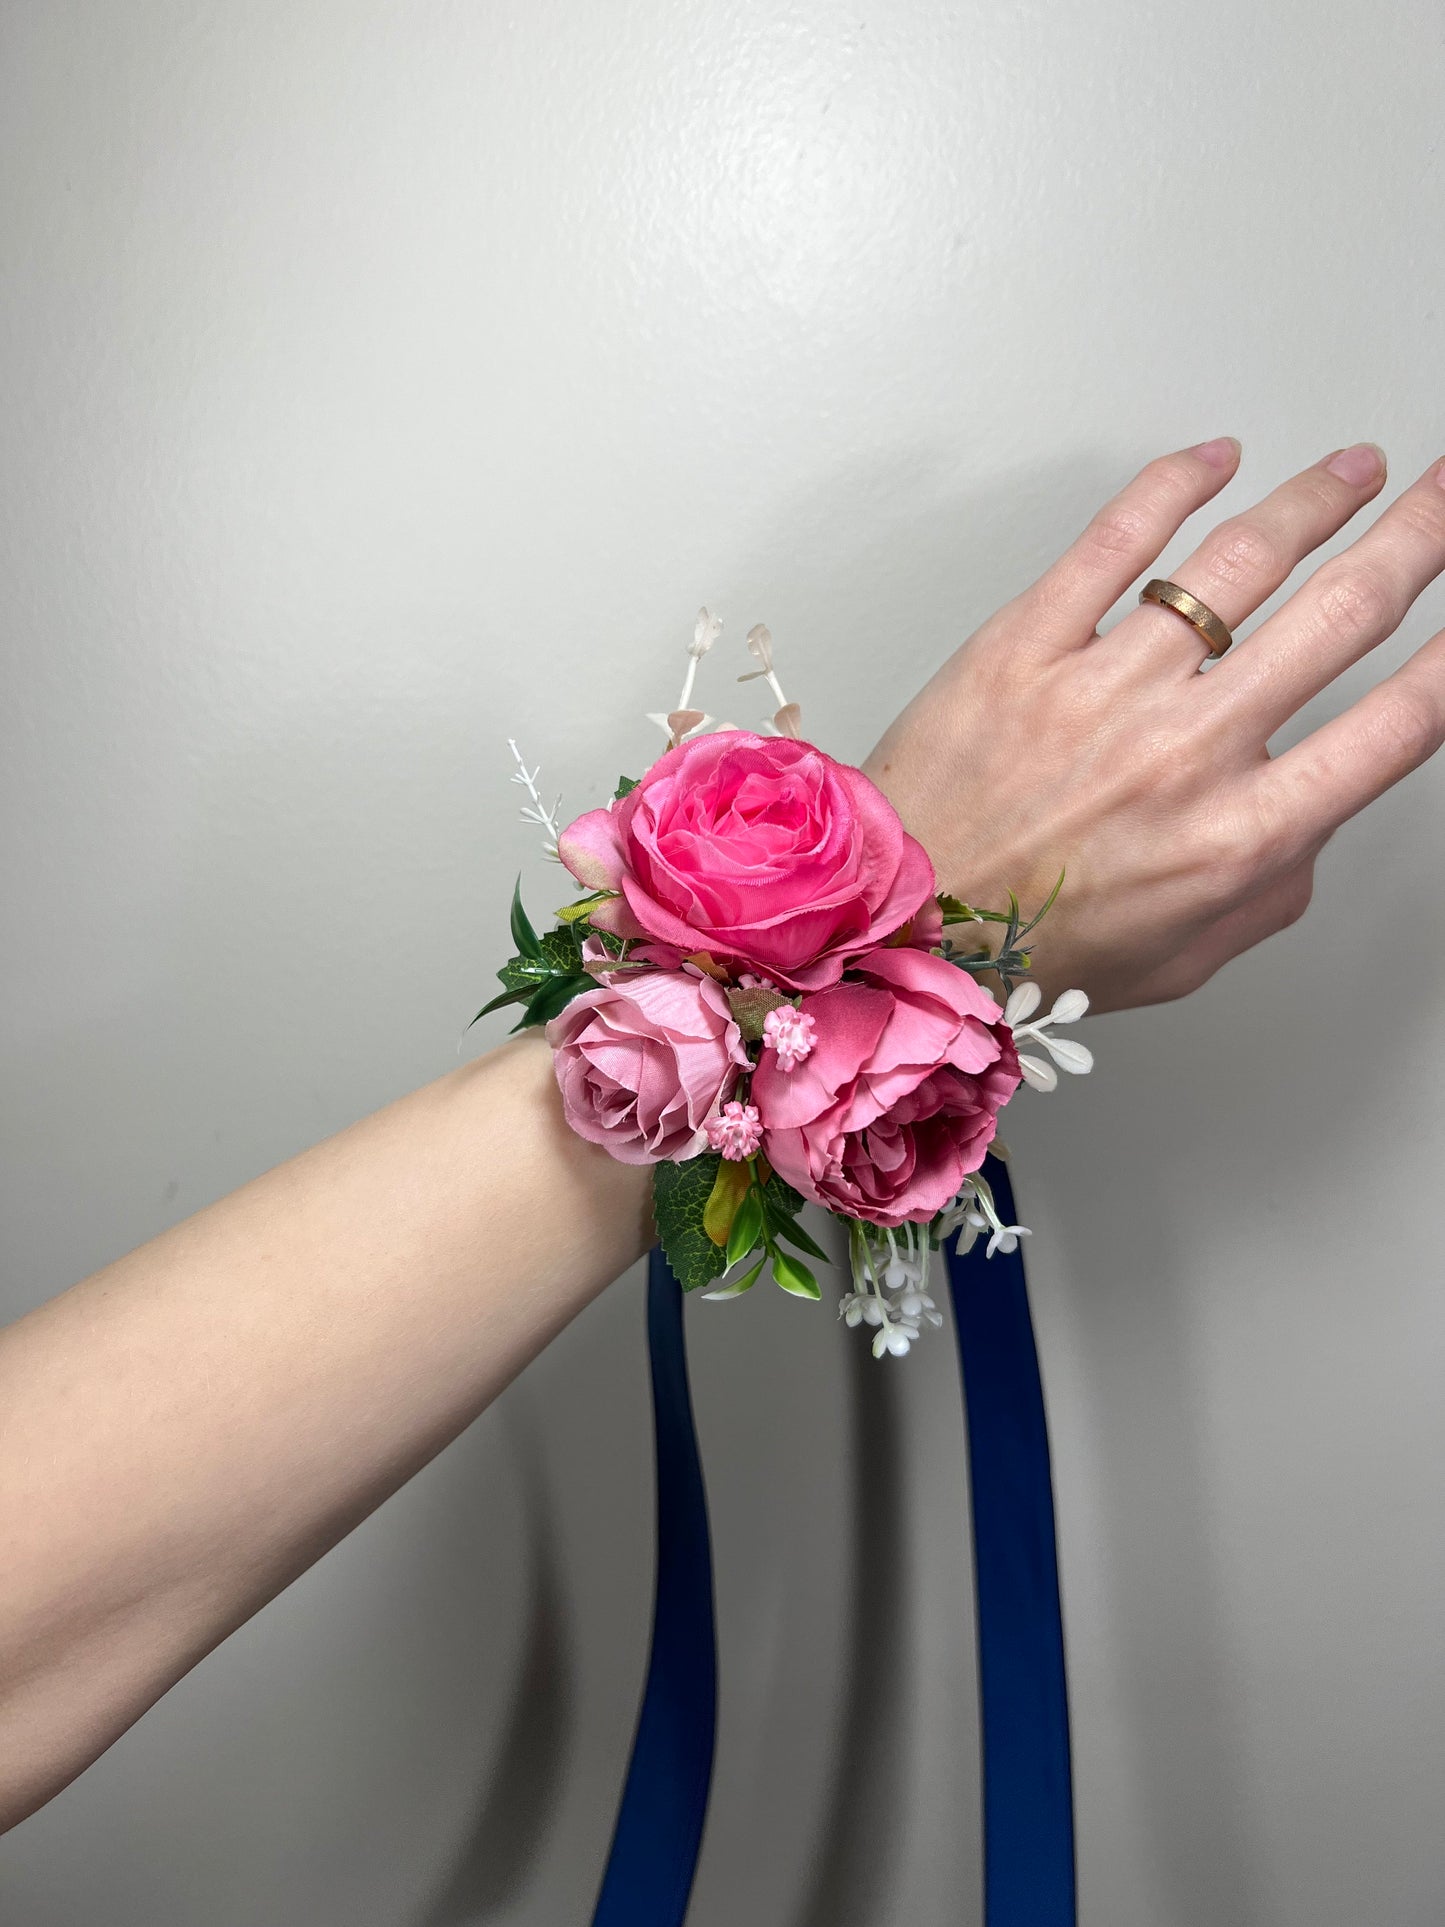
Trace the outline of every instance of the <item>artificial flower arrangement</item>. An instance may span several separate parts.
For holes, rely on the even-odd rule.
[[[767,1268],[784,1292],[816,1300],[821,1290],[807,1259],[829,1260],[798,1217],[806,1199],[846,1224],[852,1283],[839,1308],[848,1325],[874,1327],[874,1356],[901,1356],[940,1315],[929,1292],[930,1254],[957,1231],[960,1251],[987,1232],[987,1252],[1014,1250],[1028,1228],[1001,1220],[982,1168],[1002,1109],[1023,1081],[1043,1090],[1093,1065],[1088,1048],[1055,1032],[1088,1009],[1084,992],[1067,989],[1043,1017],[1026,942],[1063,884],[1026,923],[1012,893],[1006,910],[976,908],[938,891],[931,860],[874,783],[801,738],[799,709],[782,694],[766,627],[749,631],[749,650],[778,705],[765,732],[721,724],[691,706],[696,671],[722,626],[701,610],[677,709],[654,716],[669,745],[640,779],[623,778],[610,801],[561,829],[513,744],[530,820],[584,892],[539,936],[515,892],[510,925],[516,953],[498,973],[504,989],[477,1014],[520,1004],[518,1029],[545,1024],[568,1125],[621,1161],[652,1166],[657,1236],[680,1286],[717,1300],[746,1293]],[[1004,986],[1003,1005],[980,979],[989,973]],[[987,924],[1002,928],[998,943],[983,941]]]

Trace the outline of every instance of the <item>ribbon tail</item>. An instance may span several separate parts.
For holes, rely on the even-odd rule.
[[[1076,1927],[1075,1853],[1068,1705],[1049,1445],[1040,1374],[1021,1252],[985,1257],[981,1242],[960,1258],[950,1241],[947,1260],[964,1387],[972,1500],[983,1777],[985,1927]],[[992,1157],[984,1168],[1004,1222],[1013,1222],[1015,1209],[1007,1169]]]
[[[688,1385],[681,1288],[659,1248],[649,1256],[647,1315],[656,1455],[656,1576],[652,1639],[647,1676],[624,1789],[592,1927],[682,1927],[694,1878],[710,1790],[716,1727],[716,1648],[712,1564],[706,1498]]]

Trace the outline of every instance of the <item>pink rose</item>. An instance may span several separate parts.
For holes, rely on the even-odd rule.
[[[935,894],[931,861],[881,793],[858,769],[838,763],[806,742],[729,730],[693,739],[664,753],[624,800],[580,817],[558,839],[561,859],[586,888],[621,893],[592,913],[592,923],[619,936],[656,939],[655,961],[707,951],[718,964],[753,969],[792,989],[815,989],[838,981],[848,960],[898,932]]]
[[[686,1159],[707,1149],[706,1126],[749,1060],[723,991],[711,979],[692,973],[639,970],[577,997],[545,1027],[569,1128],[624,1162],[639,1164]]]
[[[919,948],[877,949],[851,968],[862,981],[842,983],[803,998],[799,1009],[814,1019],[813,1049],[788,1072],[766,1048],[752,1080],[750,1095],[762,1117],[765,1155],[784,1179],[828,1210],[888,1227],[928,1220],[957,1194],[966,1175],[979,1168],[995,1132],[997,1113],[1021,1082],[1012,1036],[994,999],[959,967]]]

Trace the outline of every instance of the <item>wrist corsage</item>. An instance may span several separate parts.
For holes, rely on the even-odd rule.
[[[925,1328],[942,1322],[930,1293],[930,1254],[955,1233],[961,1250],[985,1236],[988,1253],[1013,1251],[1027,1227],[1005,1222],[982,1170],[1002,1110],[1022,1082],[1043,1090],[1093,1064],[1086,1047],[1055,1033],[1087,1010],[1085,993],[1067,989],[1042,1017],[1027,941],[1064,882],[1027,921],[1012,894],[1005,909],[981,909],[939,891],[930,858],[868,776],[801,739],[799,710],[780,689],[767,629],[752,629],[747,646],[776,701],[771,723],[758,732],[718,723],[692,706],[694,676],[722,625],[702,610],[689,651],[687,678],[676,710],[657,717],[669,744],[639,779],[622,778],[612,799],[562,828],[519,755],[516,779],[530,795],[523,812],[582,890],[539,936],[515,891],[510,926],[516,953],[498,972],[503,988],[477,1015],[518,1004],[521,1028],[545,1024],[568,1125],[621,1161],[652,1166],[658,1240],[680,1285],[714,1299],[739,1297],[767,1271],[784,1292],[816,1300],[821,1291],[811,1264],[829,1257],[799,1220],[806,1199],[847,1225],[851,1282],[839,1308],[848,1325],[874,1328],[873,1354],[903,1356]]]

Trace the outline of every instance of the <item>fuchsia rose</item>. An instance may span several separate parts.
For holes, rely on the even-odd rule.
[[[664,753],[625,799],[580,817],[559,838],[559,855],[578,880],[591,890],[619,893],[591,913],[591,923],[621,937],[656,940],[648,955],[661,964],[702,951],[732,969],[752,969],[791,989],[817,989],[838,981],[848,961],[895,934],[934,898],[935,882],[929,858],[879,790],[859,770],[835,761],[805,741],[729,731],[694,738]]]
[[[957,1194],[965,1176],[979,1168],[995,1132],[997,1114],[1022,1081],[1012,1037],[996,1001],[962,969],[921,948],[879,948],[851,968],[858,978],[803,997],[800,1010],[814,1019],[813,1049],[788,1072],[764,1049],[749,1091],[762,1116],[765,1155],[784,1180],[830,1211],[892,1228],[907,1221],[924,1223]]]
[[[546,1027],[567,1122],[573,1131],[606,1149],[614,1159],[633,1164],[686,1159],[707,1149],[706,1128],[749,1060],[723,990],[712,980],[688,971],[664,972],[641,970],[578,996]]]

